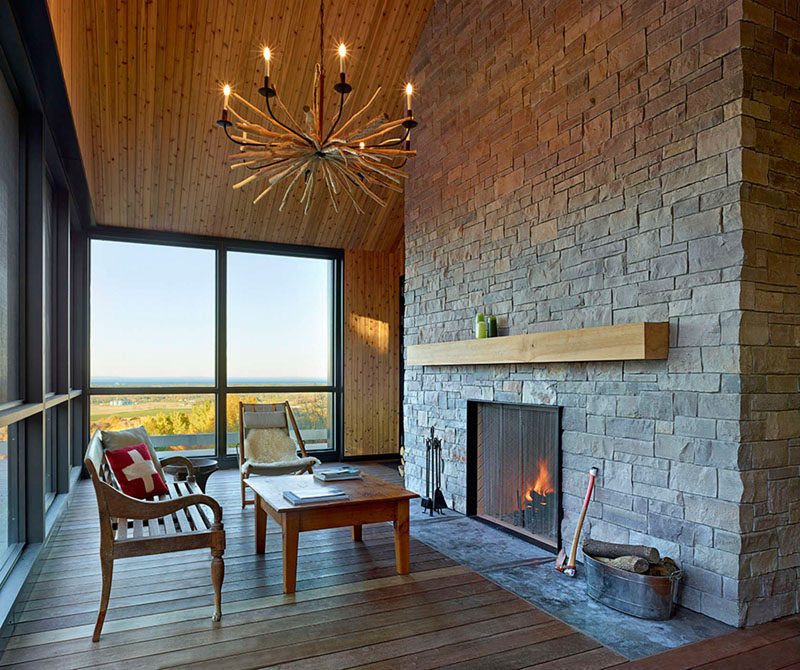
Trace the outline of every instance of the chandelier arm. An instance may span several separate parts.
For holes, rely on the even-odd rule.
[[[354,181],[347,171],[343,167],[336,163],[332,163],[332,168],[336,168],[342,174],[344,178],[342,181],[342,187],[344,191],[350,199],[354,207],[359,214],[363,214],[364,211],[352,193],[350,185],[354,183]]]
[[[339,211],[336,199],[337,190],[331,174],[329,166],[325,163],[322,163],[322,169],[323,177],[328,190],[329,196],[335,212],[338,213]]]
[[[302,175],[311,161],[307,160],[306,162],[299,166],[296,170],[296,174],[287,187],[278,210],[282,212],[287,201],[289,194],[301,175]]]
[[[374,145],[365,145],[365,148],[382,148],[386,147],[397,146],[405,142],[408,137],[410,133],[410,129],[406,129],[405,135],[400,139],[392,141],[388,141],[380,144]]]
[[[250,170],[255,171],[265,168],[270,167],[284,163],[288,161],[292,160],[293,157],[288,157],[272,162],[268,163],[258,166],[253,166],[242,164],[245,167]]]
[[[388,182],[365,169],[362,173],[365,179],[369,181],[370,183],[375,184],[392,191],[402,193],[403,189],[395,183]]]
[[[277,119],[272,111],[269,101],[269,96],[266,96],[266,104],[267,110],[272,120],[278,125],[283,128],[287,131],[300,139],[305,143],[314,148],[314,143],[305,136],[286,125],[282,123]],[[277,94],[275,97],[277,98]]]
[[[401,173],[393,174],[396,170],[391,166],[377,166],[366,162],[362,162],[365,168],[364,172],[367,173],[370,171],[375,174],[389,180],[395,184],[398,185],[402,183],[402,179],[408,176]]]
[[[267,144],[250,142],[242,142],[231,136],[226,125],[223,128],[226,135],[229,140],[233,143],[242,146],[259,146],[267,148],[268,146]]]
[[[387,203],[383,200],[373,192],[360,180],[353,181],[351,177],[354,184],[372,199],[380,205],[384,207]]]
[[[399,119],[391,122],[385,122],[374,128],[365,128],[348,138],[348,143],[353,143],[357,141],[364,141],[364,142],[378,138],[397,129],[402,124],[402,120]]]
[[[338,138],[350,124],[354,122],[360,115],[370,107],[377,97],[381,90],[381,87],[379,87],[374,94],[367,104],[355,113],[339,130],[333,137]]]
[[[324,140],[322,143],[322,146],[326,145],[328,141],[331,137],[334,132],[336,127],[341,119],[343,109],[344,99],[345,94],[342,91],[340,94],[340,101],[339,110],[336,118]]]

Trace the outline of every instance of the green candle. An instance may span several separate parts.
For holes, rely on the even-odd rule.
[[[497,337],[497,322],[495,316],[489,316],[487,326],[487,337]]]
[[[487,336],[486,322],[482,320],[476,323],[476,338],[481,339],[486,338]]]
[[[485,319],[483,313],[480,312],[476,314],[475,321],[475,338],[485,337],[487,335],[479,335],[479,329],[480,325],[483,324],[484,328],[484,334],[485,332]]]

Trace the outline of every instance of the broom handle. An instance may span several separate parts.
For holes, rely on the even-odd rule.
[[[588,487],[582,510],[576,528],[567,564],[567,567],[574,568],[576,560],[577,550],[579,540],[592,492],[594,483],[598,470],[593,467],[590,471],[590,478]]]

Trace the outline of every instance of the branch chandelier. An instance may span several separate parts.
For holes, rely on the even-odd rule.
[[[257,91],[265,98],[265,112],[225,86],[222,118],[216,122],[222,128],[230,141],[240,146],[240,151],[229,156],[234,170],[243,168],[252,173],[232,187],[238,189],[252,182],[258,182],[263,188],[254,200],[254,204],[280,184],[287,183],[279,209],[283,210],[290,193],[297,187],[302,189],[301,202],[305,204],[304,214],[308,213],[316,183],[321,177],[337,214],[339,196],[344,192],[359,213],[364,213],[355,196],[359,190],[383,207],[387,203],[374,191],[386,189],[402,193],[402,182],[408,175],[403,169],[408,158],[417,154],[410,147],[410,131],[417,125],[411,110],[412,84],[405,87],[406,115],[390,122],[386,113],[364,122],[364,115],[380,93],[380,86],[368,103],[340,125],[345,99],[353,91],[346,79],[344,65],[346,47],[341,43],[338,48],[340,76],[333,88],[339,95],[338,113],[329,128],[325,128],[324,95],[325,91],[324,48],[324,0],[320,1],[320,57],[315,69],[312,105],[303,107],[303,125],[297,122],[280,99],[270,77],[271,51],[264,47],[264,86]],[[232,107],[231,97],[239,104],[239,112]],[[279,111],[285,121],[278,120],[274,111]]]

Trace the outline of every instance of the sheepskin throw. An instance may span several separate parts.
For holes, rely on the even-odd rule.
[[[272,463],[298,460],[297,453],[297,448],[294,442],[286,432],[279,428],[255,428],[248,430],[245,440],[245,458],[254,463]]]

